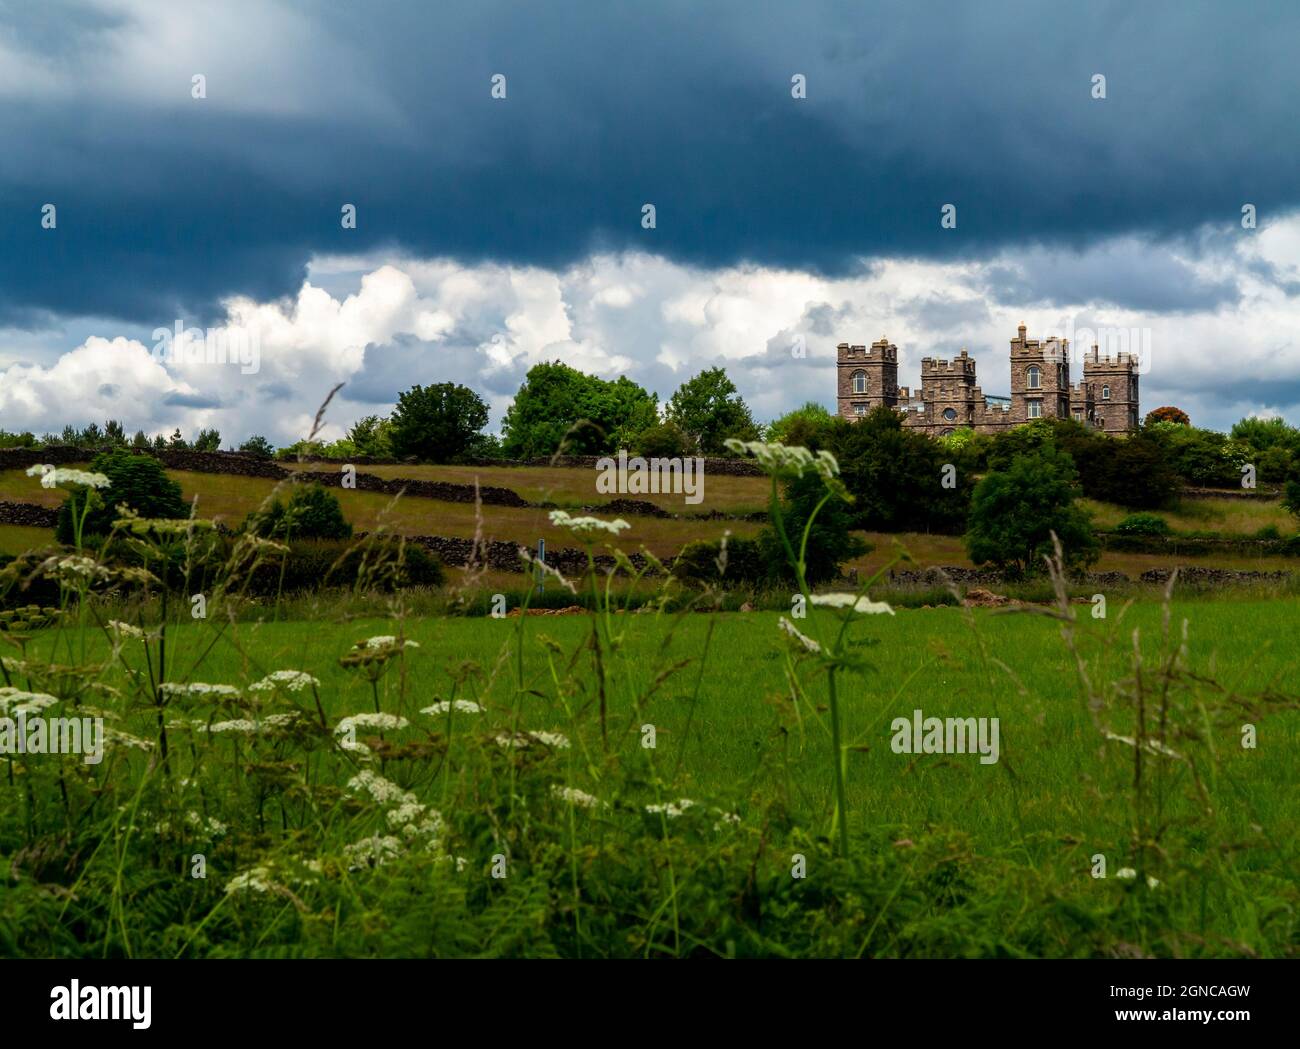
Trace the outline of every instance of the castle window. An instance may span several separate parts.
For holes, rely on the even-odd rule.
[[[1036,400],[1028,402],[1028,418],[1033,419],[1041,418],[1042,403]]]
[[[1076,422],[1083,422],[1083,412],[1074,412],[1073,417]]]
[[[1041,371],[1039,367],[1035,366],[1031,366],[1026,371],[1026,384],[1028,389],[1037,389],[1041,388]]]
[[[1102,386],[1102,400],[1109,400],[1111,395],[1110,391],[1110,387],[1108,384]]]
[[[952,421],[956,419],[957,415],[956,411],[952,408],[947,408],[943,410],[942,415],[945,420]]]
[[[852,374],[853,392],[856,394],[863,394],[867,392],[867,377],[865,371],[857,371]]]
[[[854,404],[854,414],[858,416],[865,416],[867,413],[867,406],[863,404]]]

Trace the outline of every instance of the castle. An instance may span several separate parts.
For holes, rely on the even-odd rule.
[[[840,417],[853,420],[884,404],[903,414],[905,425],[933,437],[946,436],[961,426],[992,434],[1040,418],[1070,418],[1108,434],[1125,434],[1137,430],[1139,413],[1137,354],[1120,353],[1114,358],[1101,356],[1096,345],[1084,356],[1082,381],[1071,385],[1068,339],[1029,340],[1023,323],[1010,343],[1010,398],[984,394],[976,382],[976,361],[964,350],[953,360],[924,357],[921,368],[921,388],[914,392],[898,385],[898,349],[884,337],[869,347],[840,343],[837,348],[837,410]]]

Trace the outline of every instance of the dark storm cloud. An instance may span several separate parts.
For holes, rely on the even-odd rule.
[[[90,71],[61,89],[0,75],[0,319],[19,324],[42,310],[168,326],[176,315],[201,324],[224,294],[277,298],[298,288],[311,254],[381,250],[561,266],[595,249],[643,248],[706,267],[744,261],[840,274],[881,255],[984,257],[1009,244],[1048,243],[1082,249],[1104,237],[1126,232],[1157,240],[1189,236],[1201,223],[1236,223],[1241,203],[1255,203],[1262,221],[1300,203],[1300,157],[1290,133],[1300,78],[1292,49],[1300,33],[1300,6],[1290,4],[929,4],[910,1],[874,4],[658,3],[641,7],[585,3],[293,5],[288,10],[311,28],[275,45],[301,64],[303,96],[329,98],[327,106],[275,105],[280,85],[267,81],[264,109],[226,106],[219,77],[205,102],[190,101],[187,76],[163,99],[93,81],[98,61],[142,16],[65,4],[9,9],[8,48],[52,58],[54,69]],[[1185,282],[1175,270],[1145,279],[1095,273],[1096,296],[1138,309],[1173,310],[1202,295],[1227,302],[1234,289]],[[1008,274],[998,293],[1050,302],[1066,294],[1052,273]],[[185,69],[209,65],[201,39],[186,41]],[[39,207],[58,204],[58,230],[41,230]],[[358,229],[340,229],[341,203],[358,205]],[[254,40],[267,32],[254,14],[234,15]],[[507,75],[508,99],[489,98],[491,74]],[[939,208],[958,205],[958,229],[940,229]],[[808,99],[791,99],[790,76],[807,75]],[[658,229],[640,228],[641,205],[656,204]],[[1090,98],[1092,74],[1107,75],[1107,99]],[[262,92],[257,68],[236,86],[246,95]]]

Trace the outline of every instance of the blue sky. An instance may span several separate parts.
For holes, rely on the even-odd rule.
[[[1294,133],[1300,10],[1295,4],[767,3],[243,3],[201,5],[108,1],[0,5],[0,426],[40,431],[112,416],[149,431],[217,425],[230,440],[258,431],[282,442],[300,436],[327,388],[347,382],[329,419],[337,432],[416,382],[463,381],[489,398],[496,422],[530,364],[556,358],[608,376],[625,373],[665,396],[698,369],[724,364],[762,418],[811,399],[832,403],[834,343],[889,337],[901,347],[903,381],[915,381],[921,357],[970,349],[987,392],[1007,392],[1006,345],[1022,319],[1032,332],[1119,326],[1151,332],[1143,408],[1176,402],[1201,423],[1225,428],[1245,413],[1281,413],[1300,423],[1300,156]],[[153,330],[176,323],[255,335],[259,370],[151,358]],[[941,228],[940,208],[956,205],[956,229]],[[356,229],[340,225],[343,204],[356,205]],[[1242,229],[1241,207],[1255,205],[1257,228]],[[57,227],[41,228],[45,203],[56,205]],[[655,204],[656,228],[641,227],[644,204]],[[493,75],[505,76],[506,98],[491,97]],[[806,77],[806,98],[791,97],[794,75]],[[193,98],[193,76],[205,77],[206,98]],[[1106,98],[1093,98],[1095,75],[1105,76]]]

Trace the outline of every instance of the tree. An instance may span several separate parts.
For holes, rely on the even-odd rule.
[[[1144,426],[1159,422],[1167,422],[1190,426],[1190,418],[1186,412],[1174,406],[1161,406],[1148,413],[1144,420]]]
[[[104,429],[104,438],[107,443],[115,447],[125,447],[127,443],[125,431],[121,423],[116,420],[111,419],[106,421]]]
[[[200,429],[193,443],[193,450],[203,452],[214,452],[219,450],[221,441],[220,432],[214,428],[209,429]]]
[[[240,452],[259,458],[268,459],[273,457],[275,449],[267,439],[260,435],[253,435],[242,443],[239,448]]]
[[[806,447],[815,452],[826,448],[831,425],[835,417],[820,403],[807,402],[800,407],[789,412],[770,423],[766,432],[766,440],[792,446]]]
[[[815,471],[807,471],[800,476],[784,482],[780,514],[786,538],[797,556],[805,528],[812,517],[805,557],[805,577],[809,587],[832,581],[838,577],[843,563],[871,551],[871,546],[853,532],[853,513],[845,500],[834,494],[817,509],[827,492],[826,484]],[[773,524],[769,524],[760,532],[758,541],[763,560],[773,575],[785,581],[794,581],[794,571],[788,554]]]
[[[713,368],[702,372],[681,385],[668,402],[665,414],[667,420],[678,425],[691,440],[701,455],[727,455],[724,442],[730,438],[748,441],[759,439],[759,431],[748,408],[723,368]]]
[[[132,439],[131,443],[132,447],[137,449],[150,447],[150,443],[149,439],[143,430],[138,430]]]
[[[152,456],[135,454],[125,450],[114,450],[96,455],[89,466],[90,472],[104,474],[110,481],[109,487],[95,492],[90,496],[91,504],[83,529],[83,536],[108,534],[119,515],[118,506],[125,505],[142,517],[152,519],[178,519],[189,517],[189,509],[183,499],[180,486],[168,477],[162,465]],[[56,525],[56,538],[62,543],[72,543],[74,536],[70,499],[61,507]],[[84,496],[78,493],[75,498],[79,508],[84,506]]]
[[[352,537],[353,527],[345,519],[339,502],[335,495],[317,483],[295,485],[287,503],[283,503],[277,498],[269,505],[249,514],[244,523],[245,530],[264,538],[293,539],[347,539]]]
[[[1096,561],[1099,549],[1087,515],[1074,504],[1077,477],[1070,456],[1050,444],[1015,458],[1005,470],[996,470],[986,475],[975,488],[965,541],[970,558],[976,565],[989,563],[1025,576],[1042,568],[1044,556],[1053,553],[1051,534],[1059,536],[1067,566],[1074,568],[1086,567]]]
[[[634,450],[643,457],[674,458],[688,457],[692,451],[691,443],[688,437],[675,423],[667,422],[649,428],[640,433],[634,443]]]
[[[170,438],[167,442],[167,447],[177,450],[186,450],[189,446],[178,426]]]
[[[557,361],[535,365],[526,376],[503,421],[502,450],[507,457],[523,459],[554,454],[596,455],[631,447],[640,433],[659,422],[657,398],[623,376],[611,382],[590,376]]]
[[[964,529],[973,481],[970,472],[957,468],[952,454],[940,444],[919,433],[904,428],[902,418],[892,409],[882,405],[855,423],[835,422],[830,431],[831,450],[839,462],[841,479],[854,498],[857,527],[880,532],[931,531],[959,534]]]
[[[347,437],[355,446],[360,455],[370,458],[381,459],[392,458],[394,453],[391,441],[392,425],[391,420],[375,415],[369,415],[357,421],[349,431]]]
[[[400,457],[412,456],[429,462],[447,462],[464,453],[475,437],[488,421],[488,407],[479,395],[465,386],[448,382],[425,387],[417,385],[399,395],[397,405],[392,415],[390,441],[393,452]]]

